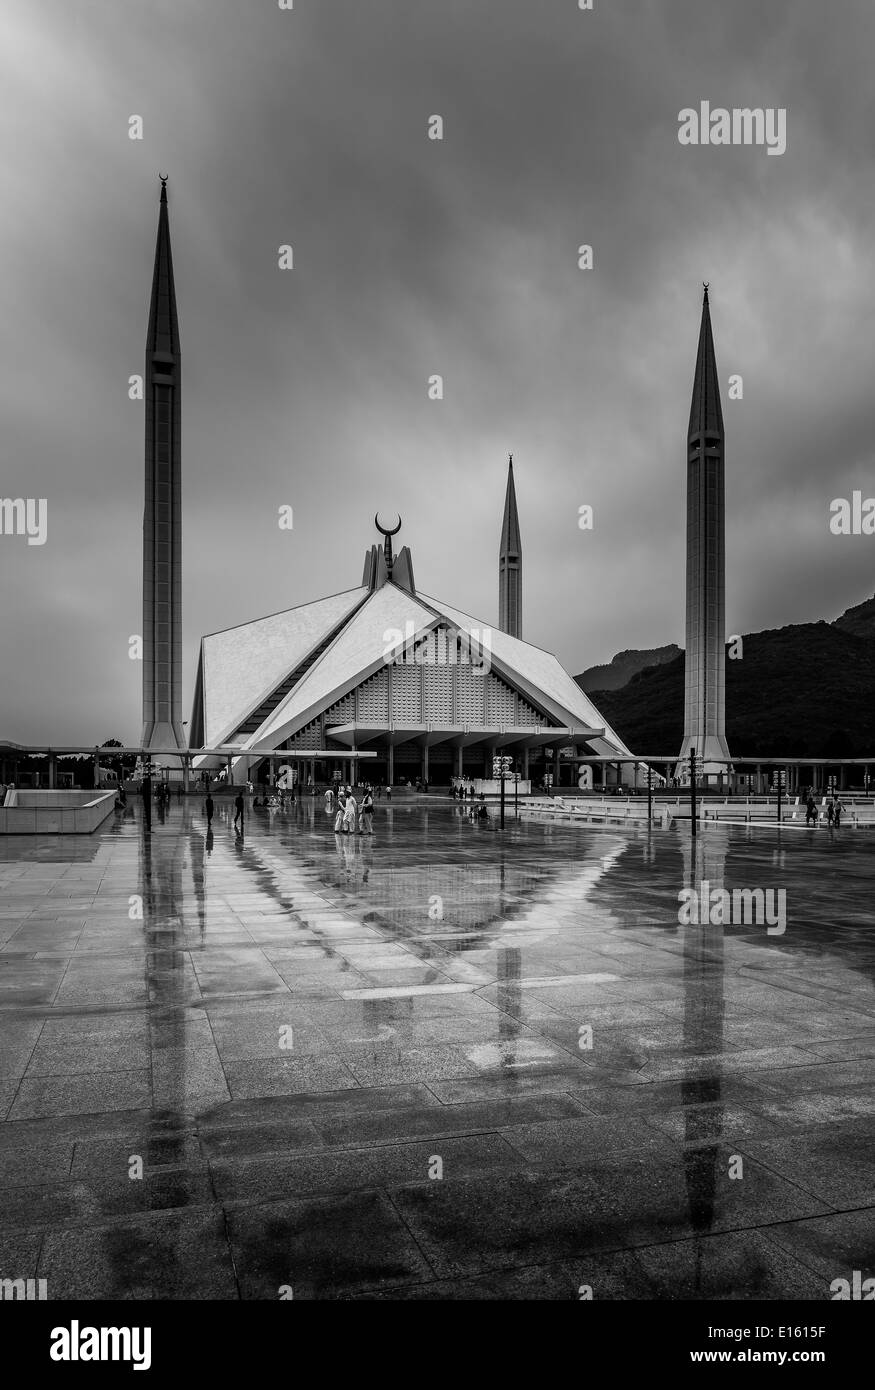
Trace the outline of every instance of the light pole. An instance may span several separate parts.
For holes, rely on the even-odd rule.
[[[493,778],[498,776],[500,783],[500,829],[505,829],[505,781],[511,760],[509,756],[500,756],[493,759]]]

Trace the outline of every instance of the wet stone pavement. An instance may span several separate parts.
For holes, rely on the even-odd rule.
[[[0,840],[0,1278],[47,1278],[49,1298],[207,1298],[576,1299],[585,1285],[600,1299],[829,1298],[832,1279],[875,1272],[875,934],[875,839],[852,832],[711,828],[693,849],[686,832],[511,825],[504,834],[469,822],[453,803],[437,797],[376,809],[374,839],[335,837],[320,801],[285,813],[254,810],[239,838],[221,801],[210,838],[196,798],[143,826],[139,804],[93,837]],[[704,879],[714,888],[786,889],[786,931],[770,934],[764,924],[680,925],[678,892]]]

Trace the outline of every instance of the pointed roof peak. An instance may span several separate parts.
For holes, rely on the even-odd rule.
[[[180,351],[179,331],[169,225],[168,203],[166,189],[167,175],[160,174],[161,188],[158,225],[153,273],[146,351],[150,354],[158,352],[178,356]]]
[[[500,547],[500,556],[510,553],[519,556],[521,552],[521,545],[513,471],[513,456],[509,454],[507,484]]]
[[[689,441],[699,435],[719,436],[722,440],[724,430],[717,369],[710,315],[708,282],[703,282],[703,301],[688,434]]]

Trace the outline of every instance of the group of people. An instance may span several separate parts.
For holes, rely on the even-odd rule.
[[[473,800],[475,796],[474,781],[468,777],[457,777],[452,780],[450,787],[450,793],[454,799],[469,799]]]
[[[840,797],[829,796],[826,802],[825,813],[828,826],[840,827],[843,813],[846,809]],[[819,814],[818,805],[811,789],[809,788],[806,799],[806,826],[813,823],[816,827],[819,820]]]
[[[373,835],[373,824],[374,796],[370,784],[366,784],[361,793],[361,805],[357,804],[352,786],[340,786],[337,790],[337,805],[335,814],[335,800],[333,788],[328,788],[325,793],[325,802],[326,812],[330,815],[334,812],[334,833]]]

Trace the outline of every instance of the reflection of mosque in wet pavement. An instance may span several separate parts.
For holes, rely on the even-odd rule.
[[[66,918],[72,962],[59,1001],[74,1012],[53,1025],[66,1044],[40,1043],[10,1119],[55,1107],[60,1131],[88,1141],[95,1123],[91,1076],[98,1065],[110,1115],[97,1118],[113,1137],[75,1159],[90,1186],[65,1189],[64,1200],[97,1202],[92,1245],[104,1258],[108,1289],[198,1288],[196,1224],[208,1219],[216,1261],[248,1268],[256,1296],[273,1296],[260,1270],[266,1251],[284,1267],[304,1221],[308,1244],[296,1274],[306,1285],[313,1246],[329,1212],[340,1235],[311,1282],[314,1291],[332,1286],[339,1260],[356,1283],[347,1247],[350,1213],[360,1212],[369,1255],[374,1221],[409,1253],[411,1278],[430,1279],[417,1252],[423,1246],[472,1273],[609,1252],[593,1275],[593,1287],[628,1297],[724,1297],[737,1287],[773,1289],[785,1273],[780,1240],[813,1241],[805,1220],[830,1221],[829,1196],[813,1193],[826,1169],[799,1172],[808,1153],[828,1152],[830,1185],[843,1165],[849,1204],[864,1197],[856,1116],[868,1112],[865,1036],[872,1008],[868,976],[858,985],[865,920],[824,922],[827,842],[784,939],[757,927],[681,924],[680,889],[775,881],[785,853],[745,834],[714,827],[693,847],[678,832],[593,830],[582,833],[511,824],[502,839],[462,819],[455,808],[383,811],[374,837],[335,836],[327,818],[312,804],[271,815],[259,808],[236,836],[227,804],[218,803],[211,844],[201,804],[191,799],[143,824],[139,805],[101,839],[97,866],[59,881],[51,909]],[[26,956],[47,930],[37,918],[8,959],[24,999],[38,987],[52,1000],[66,964]],[[442,1194],[423,1195],[420,1159],[424,1149],[453,1158]],[[10,875],[26,912],[46,913],[44,867],[38,858],[32,881]],[[117,1150],[143,1157],[146,1180],[118,1191]],[[62,1070],[56,1091],[46,1091],[45,1068],[56,1055],[90,1067],[83,1080]],[[844,1060],[849,1028],[862,1040],[859,1062]],[[142,920],[126,919],[131,889],[142,899]],[[812,1274],[797,1262],[794,1288],[812,1289]],[[730,1156],[741,1151],[745,1181],[730,1177]],[[284,1053],[276,1031],[293,1030],[293,1051]],[[865,880],[869,863],[855,853],[852,868]],[[80,948],[78,912],[90,915]],[[81,1042],[83,1004],[93,1016]]]

